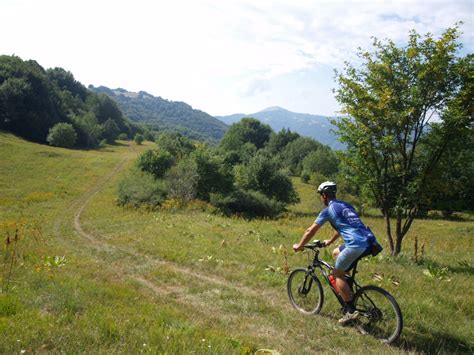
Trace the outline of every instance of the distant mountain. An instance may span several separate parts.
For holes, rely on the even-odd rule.
[[[137,93],[128,91],[122,88],[112,89],[103,86],[95,87],[90,84],[89,89],[97,93],[104,93],[116,101],[122,111],[130,120],[141,123],[145,123],[159,130],[179,132],[191,138],[216,142],[222,138],[228,127],[222,122],[208,114],[202,111],[194,109],[189,105],[183,102],[170,101],[160,97],[156,97],[146,92],[142,91]]]
[[[336,135],[330,131],[333,127],[329,121],[329,117],[317,115],[298,113],[292,112],[277,106],[274,106],[253,114],[236,114],[225,116],[216,116],[217,119],[229,125],[239,121],[244,117],[253,117],[271,126],[277,132],[284,128],[286,128],[303,136],[310,137],[324,144],[329,146],[333,149],[344,149],[344,145],[338,141]]]

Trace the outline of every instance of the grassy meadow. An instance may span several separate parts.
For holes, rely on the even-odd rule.
[[[158,211],[122,208],[115,204],[117,183],[129,170],[135,158],[144,150],[153,146],[149,141],[140,147],[131,142],[121,142],[100,150],[69,150],[30,143],[0,131],[0,239],[2,246],[0,261],[0,353],[75,353],[252,354],[261,349],[269,349],[284,354],[304,354],[338,352],[373,353],[473,353],[474,304],[473,255],[474,220],[470,215],[461,220],[423,219],[415,222],[404,243],[402,256],[395,258],[388,257],[388,246],[380,256],[361,263],[359,277],[362,283],[380,285],[394,295],[401,307],[404,318],[404,329],[399,343],[389,347],[353,328],[338,326],[339,307],[326,287],[322,315],[309,317],[298,313],[290,306],[286,292],[287,269],[308,265],[308,254],[294,254],[290,248],[300,237],[321,207],[312,187],[294,180],[302,201],[279,220],[228,218],[216,214],[211,206],[196,201],[184,210],[169,201]],[[385,246],[383,220],[375,216],[363,218]],[[332,231],[325,225],[316,238],[327,239]],[[322,254],[329,259],[329,249]],[[415,236],[418,244],[415,254]]]

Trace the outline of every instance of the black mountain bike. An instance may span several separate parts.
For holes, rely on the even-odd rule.
[[[388,344],[395,342],[400,336],[403,325],[402,313],[394,297],[384,289],[374,285],[361,286],[357,283],[355,276],[357,272],[357,260],[348,274],[345,276],[354,295],[354,303],[359,314],[358,318],[353,322],[361,333],[373,336]],[[306,268],[297,268],[290,273],[287,284],[288,295],[291,303],[297,310],[307,315],[315,315],[321,311],[324,300],[324,292],[320,281],[316,275],[316,271],[318,270],[333,292],[344,310],[345,302],[332,285],[329,276],[334,267],[319,258],[319,249],[326,246],[318,240],[304,246],[314,252],[313,263]]]

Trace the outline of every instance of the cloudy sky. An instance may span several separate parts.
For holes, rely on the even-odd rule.
[[[357,48],[371,49],[371,35],[381,39],[389,38],[401,45],[405,44],[410,28],[422,34],[429,32],[438,36],[447,28],[463,20],[462,31],[463,55],[474,52],[473,33],[473,0],[430,1],[426,0],[371,1],[305,0],[132,0],[0,0],[0,54],[16,55],[24,59],[34,59],[45,68],[61,67],[72,72],[77,80],[85,85],[121,87],[131,91],[146,91],[153,95],[176,101],[183,101],[212,115],[223,115],[235,113],[253,113],[270,106],[281,106],[295,112],[332,115],[339,110],[331,89],[335,87],[333,70],[342,68],[344,60],[355,64]]]

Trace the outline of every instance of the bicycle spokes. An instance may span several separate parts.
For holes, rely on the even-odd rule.
[[[361,289],[358,293],[356,299],[356,307],[360,315],[357,321],[357,327],[364,333],[369,333],[373,336],[387,343],[390,343],[396,340],[400,334],[402,327],[402,316],[398,305],[393,297],[387,291],[375,286],[368,286]]]
[[[307,274],[303,282],[303,283],[298,289],[299,294],[304,297],[310,292],[313,280],[310,276],[309,278]]]

